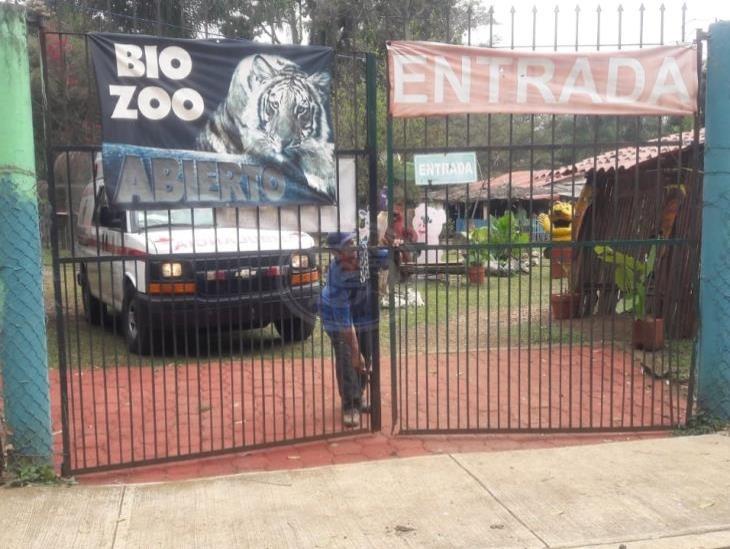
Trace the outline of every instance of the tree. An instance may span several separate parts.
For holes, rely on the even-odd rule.
[[[393,2],[385,0],[364,0],[360,2],[345,0],[306,0],[310,39],[311,43],[328,45],[342,52],[369,51],[385,54],[385,41],[403,39],[436,40],[443,42],[461,43],[468,27],[487,24],[490,16],[484,7],[474,1],[458,0],[406,0],[402,2]]]
[[[221,34],[228,37],[239,37],[253,39],[261,38],[274,44],[286,43],[301,44],[303,39],[304,17],[302,2],[291,0],[270,0],[246,2],[223,0],[224,12],[219,25]]]
[[[382,152],[386,147],[387,105],[385,41],[403,39],[465,43],[468,29],[488,25],[492,31],[499,24],[481,4],[471,0],[301,0],[54,0],[50,4],[52,28],[80,32],[95,30],[150,33],[184,37],[222,36],[278,43],[305,43],[329,45],[337,51],[332,88],[332,123],[339,149],[365,150],[366,141],[365,63],[361,52],[372,52],[379,56],[377,86],[377,137]],[[477,153],[483,177],[493,177],[511,170],[551,168],[569,164],[612,148],[611,143],[646,141],[663,135],[689,129],[691,125],[682,117],[642,118],[532,115],[466,115],[393,121],[395,148],[463,147],[492,145],[490,151]],[[98,143],[97,104],[93,94],[88,63],[82,38],[64,37],[63,44],[48,42],[49,91],[47,97],[54,143]],[[408,174],[409,154],[395,157],[396,171],[405,187],[398,192],[413,197],[419,194]],[[37,49],[30,56],[35,59],[33,94],[40,108],[40,68]],[[386,185],[386,157],[383,152],[378,159],[379,186]],[[360,195],[367,195],[366,162],[359,165]],[[562,144],[559,148],[508,147],[533,144]]]

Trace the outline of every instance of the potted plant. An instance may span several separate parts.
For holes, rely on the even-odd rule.
[[[522,252],[522,247],[510,247],[511,244],[525,244],[529,242],[529,235],[521,231],[518,219],[511,212],[507,212],[491,222],[489,237],[490,244],[501,247],[495,250],[496,259],[502,260],[519,259]]]
[[[557,294],[551,294],[550,298],[550,302],[552,314],[554,320],[564,320],[577,317],[579,312],[580,298],[580,294],[576,293],[568,292],[567,293]]]
[[[564,320],[580,316],[580,308],[581,294],[569,291],[561,294],[551,294],[550,298],[552,314],[555,320]],[[572,248],[556,247],[551,247],[549,255],[550,259],[550,274],[552,279],[562,279],[570,276],[570,271],[572,263]]]
[[[485,263],[494,257],[502,264],[509,264],[520,257],[522,250],[522,246],[510,247],[514,244],[524,244],[529,242],[529,235],[522,232],[516,218],[510,211],[498,218],[490,220],[489,226],[475,228],[469,232],[469,243],[476,246],[469,249],[466,254],[467,274],[471,283],[482,284],[485,279]],[[493,246],[494,250],[491,254],[487,245]],[[512,273],[517,273],[520,269],[513,269]],[[505,268],[509,272],[511,267]]]
[[[471,284],[483,284],[485,280],[485,262],[489,260],[490,255],[486,247],[489,236],[489,230],[487,226],[473,229],[469,233],[469,243],[473,246],[467,250],[465,258],[468,279]]]
[[[635,318],[632,328],[632,344],[635,348],[647,351],[655,351],[664,347],[664,323],[662,318],[657,318],[648,315],[646,310],[648,283],[653,272],[656,259],[656,247],[652,246],[644,261],[638,260],[631,256],[618,252],[607,246],[595,246],[594,251],[603,262],[615,265],[614,277],[616,285],[621,293],[621,297],[616,306],[617,312],[631,312]]]

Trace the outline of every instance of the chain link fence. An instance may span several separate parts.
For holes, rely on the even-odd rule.
[[[4,387],[3,382],[2,365],[0,362],[0,479],[2,476],[6,467],[6,442],[7,432],[4,417],[4,401],[3,394]]]

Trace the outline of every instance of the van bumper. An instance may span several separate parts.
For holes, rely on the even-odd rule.
[[[313,320],[316,315],[320,292],[320,286],[303,286],[274,291],[223,297],[182,296],[178,295],[152,296],[141,293],[136,294],[139,314],[150,323],[153,329],[187,329],[191,330],[210,327],[225,329],[242,329],[262,327],[276,320],[295,318],[309,318]]]

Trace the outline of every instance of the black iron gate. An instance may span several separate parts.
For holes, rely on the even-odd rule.
[[[368,397],[373,409],[355,430],[343,425],[329,340],[318,322],[298,308],[265,302],[264,295],[292,295],[292,256],[305,257],[319,268],[298,274],[296,286],[314,300],[329,259],[322,225],[304,227],[302,210],[211,211],[212,226],[236,232],[264,229],[280,234],[288,222],[299,236],[296,246],[221,251],[150,254],[150,217],[158,214],[169,220],[180,213],[140,211],[134,221],[104,214],[98,165],[99,117],[86,34],[47,30],[40,35],[52,253],[44,274],[56,300],[49,308],[50,359],[55,422],[62,430],[63,473],[99,470],[389,429],[402,433],[659,429],[679,426],[691,415],[701,194],[701,114],[695,118],[475,115],[387,122],[387,229],[403,243],[390,251],[393,260],[387,281],[371,266],[374,313],[385,303],[379,330],[370,333],[374,367]],[[383,217],[378,224],[377,85],[377,59],[368,53],[336,57],[333,92],[333,114],[339,182],[354,181],[354,201],[340,203],[339,226],[356,225],[371,244],[383,235]],[[580,42],[581,14],[575,11],[575,43],[561,44],[556,9],[552,44],[537,43],[538,12],[531,11],[532,43],[516,44],[517,12],[511,9],[500,26],[493,9],[481,23],[482,43],[497,47],[561,50],[639,47],[664,43],[663,14],[659,41],[644,41],[642,7],[638,41],[624,40],[620,10],[616,42],[602,42],[600,10],[594,40]],[[136,275],[162,269],[161,263],[185,263],[196,291],[204,291],[212,306],[204,310],[186,308],[176,292],[161,297],[170,314],[156,320],[145,310],[130,311]],[[476,151],[481,171],[479,183],[439,189],[413,186],[413,154],[455,151]],[[633,345],[633,317],[618,306],[637,290],[622,288],[617,271],[641,263],[645,314],[663,320],[663,344]],[[470,8],[457,19],[446,4],[440,27],[404,19],[401,37],[470,43],[477,27]],[[242,288],[255,298],[246,314],[258,320],[252,324],[219,306]],[[246,272],[247,286],[211,277],[219,271]],[[123,229],[132,221],[141,227],[142,253]],[[106,287],[114,303],[103,303],[91,289]],[[129,343],[130,320],[146,338]],[[389,358],[389,368],[379,369],[381,351]],[[487,270],[468,269],[475,257]],[[500,30],[509,29],[510,40],[496,38]],[[79,233],[81,216],[90,223]],[[188,211],[192,233],[198,229]],[[315,325],[309,336],[306,319]]]
[[[98,105],[90,62],[87,34],[43,30],[40,36],[51,228],[52,259],[45,275],[56,301],[49,309],[48,329],[55,342],[50,355],[55,424],[62,430],[63,473],[84,472],[369,432],[380,428],[378,323],[371,332],[373,390],[365,390],[372,414],[363,414],[359,426],[344,426],[330,342],[316,316],[317,299],[331,255],[323,240],[329,230],[357,230],[358,238],[365,240],[377,178],[375,120],[375,59],[367,54],[337,55],[333,66],[332,121],[336,142],[338,194],[349,198],[337,208],[318,207],[115,211],[105,200],[101,170]],[[182,229],[190,232],[191,247],[180,249],[171,247]],[[166,283],[164,270],[181,270],[184,282]]]
[[[701,118],[491,114],[388,120],[389,217],[392,223],[404,223],[401,263],[389,286],[389,326],[394,425],[400,433],[509,432],[670,429],[683,424],[691,414],[694,370],[701,201]],[[622,27],[623,8],[619,7],[617,28],[601,29],[601,9],[592,14],[593,34],[585,28],[586,13],[543,13],[489,10],[481,28],[481,44],[499,48],[561,51],[633,48],[664,44],[664,7],[657,41],[645,40],[642,5],[637,39],[627,39]],[[414,185],[414,155],[459,151],[476,152],[480,174],[476,184],[435,187]],[[446,7],[441,27],[424,26],[413,20],[403,21],[403,37],[472,45],[472,10],[458,14]],[[549,44],[536,41],[547,25],[554,30]],[[563,42],[565,19],[574,30],[574,41]],[[531,42],[515,42],[530,24]],[[698,35],[698,67],[702,66],[701,42]],[[609,32],[617,34],[616,41],[601,40]],[[685,7],[682,12],[682,42],[684,38]]]

